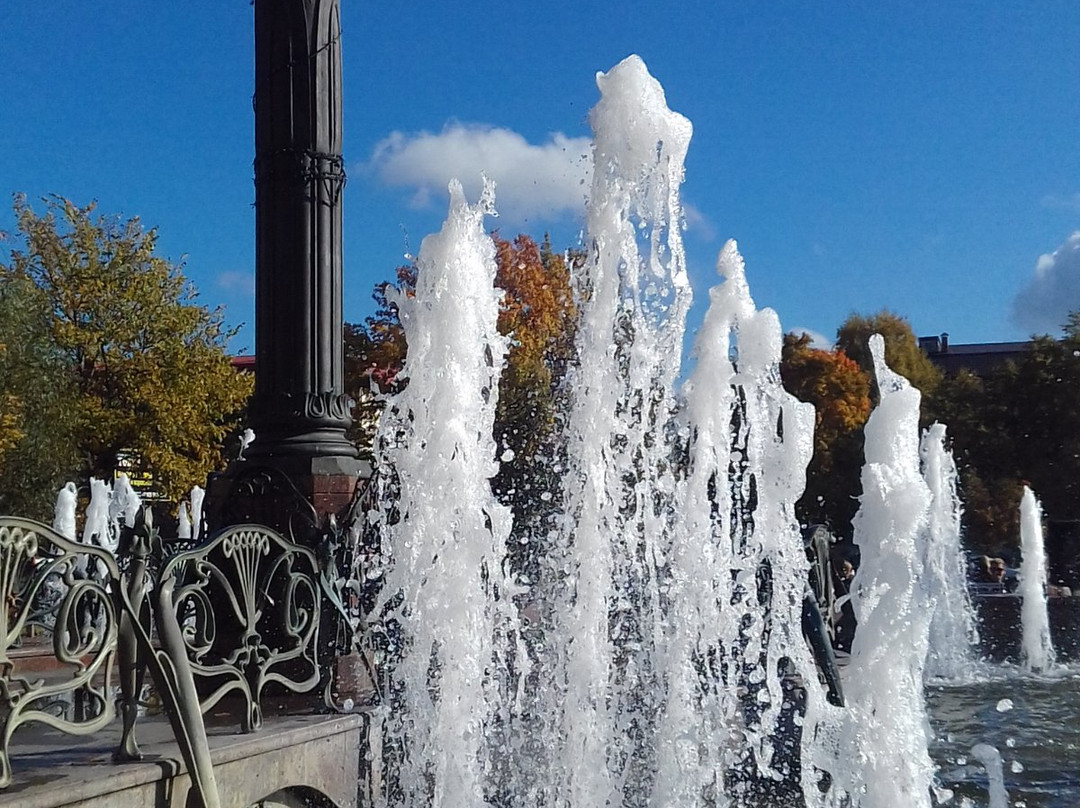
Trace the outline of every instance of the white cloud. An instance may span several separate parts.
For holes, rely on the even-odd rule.
[[[822,350],[831,350],[833,347],[833,341],[820,333],[807,328],[799,327],[786,329],[789,333],[793,333],[798,335],[804,334],[810,337],[810,347]]]
[[[481,191],[483,174],[496,182],[495,204],[500,214],[516,222],[534,218],[551,220],[567,214],[581,215],[591,180],[591,140],[555,132],[543,144],[531,144],[521,135],[507,128],[451,123],[440,133],[407,134],[395,131],[377,144],[367,167],[389,186],[412,189],[411,205],[426,206],[444,197],[449,180],[456,177],[461,181],[469,198],[477,199]]]
[[[1035,265],[1034,275],[1013,299],[1011,318],[1015,325],[1032,333],[1046,333],[1058,335],[1070,312],[1080,308],[1080,231],[1075,231],[1053,253],[1041,255]]]
[[[1055,209],[1062,209],[1080,213],[1080,193],[1074,193],[1069,195],[1048,194],[1042,198],[1041,202],[1044,207]]]
[[[255,291],[255,276],[253,272],[249,271],[243,271],[231,270],[219,273],[216,279],[216,285],[218,289],[228,292],[235,292],[246,295],[254,295]]]
[[[682,211],[686,224],[687,230],[697,233],[700,238],[707,242],[713,241],[716,237],[716,232],[711,223],[697,207],[683,200],[682,203]]]

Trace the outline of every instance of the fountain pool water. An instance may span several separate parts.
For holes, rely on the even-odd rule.
[[[377,437],[378,461],[389,474],[389,496],[378,518],[390,563],[379,608],[392,641],[387,803],[397,806],[763,806],[805,804],[851,808],[929,807],[935,770],[954,745],[995,741],[944,729],[933,762],[927,748],[969,691],[941,687],[925,712],[923,669],[932,635],[971,638],[970,623],[931,628],[936,602],[953,597],[929,580],[952,575],[947,549],[937,561],[925,546],[957,545],[955,482],[939,431],[926,436],[920,460],[917,393],[885,366],[879,341],[874,348],[882,403],[867,429],[866,493],[856,529],[864,548],[855,599],[861,623],[847,675],[849,707],[828,704],[798,627],[808,568],[794,514],[811,448],[812,411],[783,392],[779,379],[780,325],[774,312],[754,308],[734,242],[719,257],[721,276],[696,345],[697,366],[677,393],[684,320],[690,296],[680,238],[679,187],[691,125],[667,108],[662,89],[634,56],[597,78],[603,96],[590,118],[595,130],[593,181],[587,219],[588,260],[577,281],[582,317],[566,425],[567,459],[562,492],[563,517],[546,538],[541,578],[526,588],[509,579],[506,557],[510,515],[491,495],[490,479],[504,461],[490,435],[506,342],[495,329],[498,305],[491,248],[481,224],[491,198],[471,207],[453,184],[449,220],[420,250],[416,296],[397,301],[409,344],[405,390],[389,401]],[[536,615],[536,636],[526,645],[519,622],[522,607]]]
[[[986,769],[970,753],[977,744],[989,744],[1001,753],[1005,784],[1012,806],[1032,808],[1074,808],[1080,804],[1080,726],[1075,717],[1080,714],[1080,667],[1064,665],[1047,675],[1032,676],[1011,665],[984,665],[976,677],[963,683],[933,682],[925,688],[933,735],[930,750],[938,770],[939,783],[955,792],[952,805],[962,808],[965,803],[986,808],[989,804]]]

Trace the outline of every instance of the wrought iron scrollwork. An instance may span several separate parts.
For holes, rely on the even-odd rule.
[[[243,702],[241,729],[247,733],[260,727],[262,719],[260,700],[268,686],[276,685],[290,692],[303,693],[314,690],[322,677],[318,656],[319,628],[322,594],[318,581],[319,571],[315,554],[263,526],[248,524],[226,528],[197,548],[176,555],[163,566],[157,602],[157,621],[164,645],[168,634],[173,634],[181,647],[168,649],[175,656],[183,651],[200,692],[200,709],[206,713],[228,695],[239,695]]]
[[[122,736],[113,758],[121,761],[141,758],[135,735],[143,678],[150,673],[202,806],[216,808],[220,803],[202,715],[230,697],[238,697],[241,731],[255,731],[262,724],[261,700],[269,693],[320,693],[329,708],[334,658],[364,644],[361,590],[346,573],[353,568],[346,533],[370,505],[361,495],[354,503],[341,530],[333,519],[321,528],[300,519],[318,554],[259,524],[229,526],[192,546],[165,545],[146,512],[120,534],[120,563],[107,550],[69,541],[42,523],[0,516],[0,621],[0,788],[12,780],[7,750],[14,730],[34,720],[73,734],[90,734],[114,720],[113,681],[118,678]],[[60,680],[33,679],[18,674],[12,652],[31,626],[51,634],[52,654],[67,674]]]
[[[215,518],[217,524],[227,525],[250,524],[274,525],[292,541],[307,544],[314,541],[319,532],[319,520],[314,508],[289,477],[279,469],[252,462],[244,467],[232,480],[221,511]]]
[[[83,735],[94,733],[113,720],[115,713],[112,693],[115,658],[118,646],[118,620],[111,587],[119,578],[119,570],[111,554],[100,548],[72,542],[45,525],[30,520],[0,516],[0,730],[0,788],[11,784],[9,747],[14,731],[34,721],[70,734]],[[50,638],[52,654],[59,666],[55,674],[28,676],[20,674],[14,651],[26,637],[35,632]]]

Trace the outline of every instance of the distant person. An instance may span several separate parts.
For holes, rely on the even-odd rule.
[[[1006,565],[1003,559],[999,557],[981,556],[980,561],[980,569],[978,583],[978,591],[983,594],[1002,594],[1008,592],[1009,588],[1006,578]]]
[[[856,570],[850,558],[836,557],[833,567],[835,578],[836,599],[833,609],[832,621],[834,650],[846,653],[850,653],[857,623],[851,598],[851,589]]]
[[[851,582],[853,580],[855,573],[854,567],[850,561],[845,559],[842,563],[838,572],[838,576],[840,581],[844,587],[845,591],[849,591]]]
[[[1006,564],[1002,558],[990,558],[988,561],[988,574],[990,582],[1004,586],[1006,570]]]

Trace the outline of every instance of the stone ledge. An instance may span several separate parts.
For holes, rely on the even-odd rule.
[[[137,730],[144,759],[134,763],[113,763],[111,757],[119,738],[119,722],[92,736],[80,738],[35,725],[17,732],[12,748],[13,784],[0,792],[0,808],[115,808],[179,808],[186,804],[191,783],[166,719],[141,720]],[[340,808],[355,808],[359,781],[359,760],[369,718],[365,714],[268,717],[260,731],[245,735],[237,733],[235,723],[206,727],[222,808],[244,808],[285,788],[305,787],[321,792]]]

